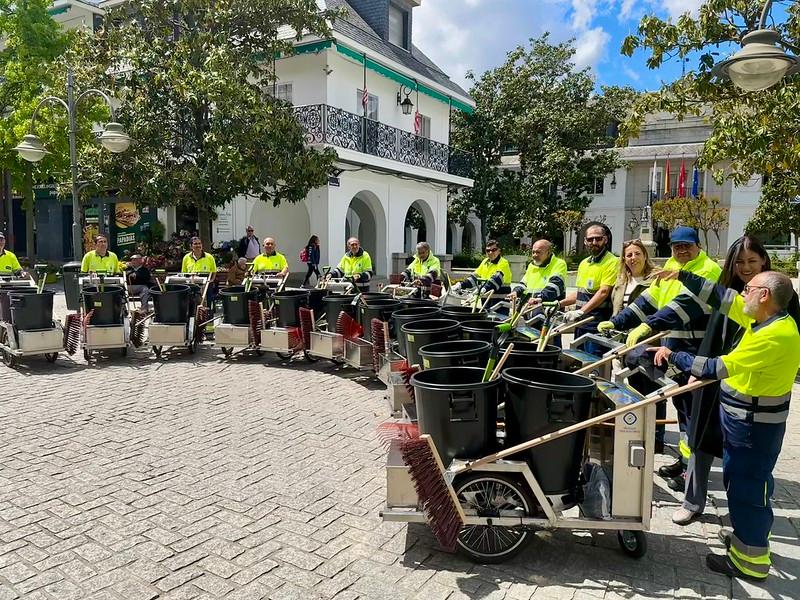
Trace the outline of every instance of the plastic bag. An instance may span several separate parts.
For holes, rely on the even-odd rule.
[[[606,520],[611,520],[612,492],[609,473],[602,466],[592,463],[585,463],[583,467],[583,474],[586,482],[583,486],[584,498],[580,505],[582,511],[585,517]]]

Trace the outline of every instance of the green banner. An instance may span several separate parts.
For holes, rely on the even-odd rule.
[[[144,234],[157,217],[157,212],[155,208],[149,206],[137,207],[135,203],[129,202],[118,202],[113,205],[113,214],[110,219],[110,245],[112,250],[121,256],[126,250],[133,253],[138,242],[142,241]]]

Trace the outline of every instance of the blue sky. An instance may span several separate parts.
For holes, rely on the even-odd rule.
[[[639,51],[631,58],[623,57],[619,51],[623,39],[630,33],[635,33],[640,19],[645,13],[675,19],[685,11],[695,13],[704,0],[422,0],[420,7],[414,9],[413,35],[415,44],[458,83],[467,89],[469,85],[464,76],[468,69],[478,74],[503,62],[507,51],[549,30],[552,40],[559,41],[575,38],[577,66],[590,66],[599,85],[629,85],[640,90],[658,89],[662,81],[671,81],[681,75],[681,63],[666,65],[655,71],[648,70],[645,63],[646,53]]]

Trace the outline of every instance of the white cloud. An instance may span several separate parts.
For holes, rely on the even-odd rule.
[[[606,55],[608,43],[611,39],[611,35],[601,27],[597,27],[586,31],[579,36],[575,42],[576,52],[574,58],[575,63],[578,68],[589,67],[596,67]]]
[[[663,9],[674,19],[687,12],[696,15],[698,12],[700,6],[705,3],[706,0],[657,0],[652,2],[655,6]]]
[[[573,10],[572,27],[576,30],[581,31],[587,29],[595,17],[597,9],[597,0],[571,0]]]
[[[639,82],[641,78],[640,74],[636,71],[626,65],[622,65],[622,70],[628,78],[634,81]]]
[[[633,10],[638,0],[621,0],[621,3],[619,11],[619,15],[620,19],[624,20],[629,18],[632,16]]]

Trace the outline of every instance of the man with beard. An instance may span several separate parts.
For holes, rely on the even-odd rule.
[[[576,309],[566,312],[565,321],[569,323],[591,316],[593,321],[576,329],[574,333],[576,338],[588,333],[595,333],[597,329],[597,322],[610,318],[612,308],[610,298],[610,293],[617,279],[618,259],[610,250],[611,237],[610,230],[602,223],[591,223],[585,232],[585,245],[591,254],[579,264],[576,280],[577,292],[570,292],[561,303],[562,308],[575,304]],[[584,344],[583,348],[586,352],[600,356],[603,352],[603,348],[592,342]]]
[[[558,301],[564,299],[566,293],[567,267],[566,262],[552,254],[553,243],[548,240],[541,239],[532,244],[531,255],[531,261],[528,266],[521,282],[513,287],[508,299],[513,299],[524,294],[529,296],[528,304],[531,305],[543,302]]]
[[[725,556],[708,554],[705,561],[710,569],[728,576],[760,581],[766,580],[770,567],[769,537],[774,515],[769,501],[774,489],[772,473],[780,452],[789,411],[792,388],[800,363],[800,335],[794,320],[786,311],[793,294],[791,279],[780,273],[767,270],[755,276],[739,294],[686,271],[672,272],[668,277],[678,279],[692,293],[707,299],[710,305],[743,327],[745,331],[741,340],[731,352],[716,358],[708,358],[683,351],[674,352],[667,347],[653,348],[655,364],[669,363],[699,379],[720,379],[720,417],[723,436],[723,476],[733,532],[723,537],[728,550]]]

